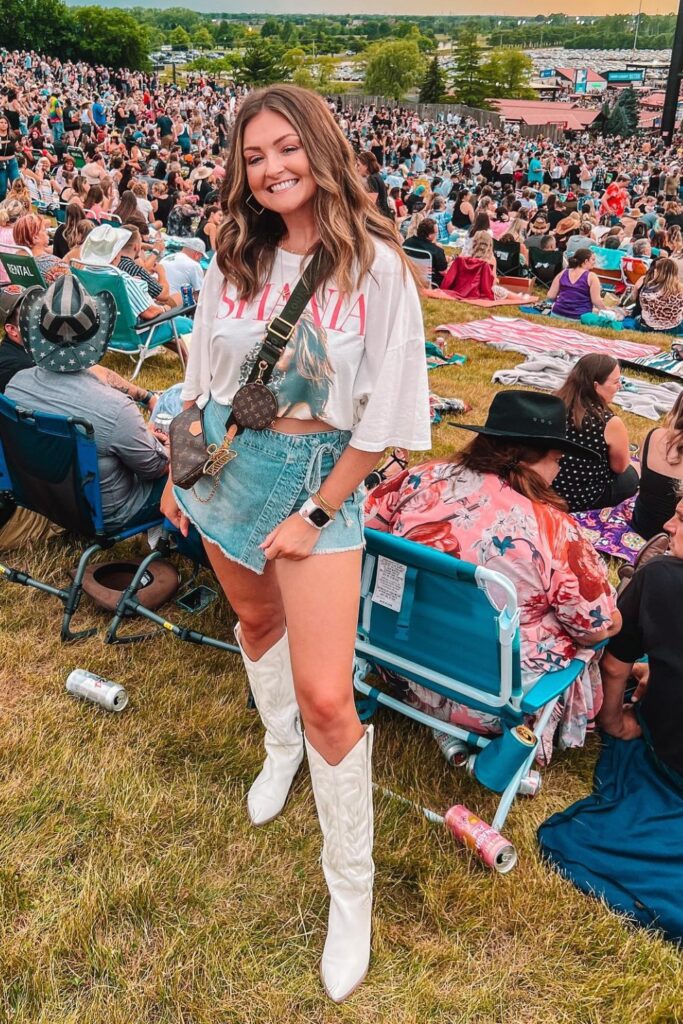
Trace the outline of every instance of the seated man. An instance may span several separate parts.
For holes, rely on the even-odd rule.
[[[180,292],[183,287],[192,289],[193,295],[196,301],[203,282],[204,274],[199,262],[206,253],[205,243],[200,238],[182,238],[181,242],[182,246],[181,250],[164,257],[158,266],[165,273],[169,289],[173,292]]]
[[[134,225],[127,224],[122,228],[129,233],[129,237],[112,263],[124,273],[145,282],[151,299],[156,303],[170,308],[183,304],[179,290],[171,291],[163,265],[159,262],[157,253],[153,250],[143,254],[142,239],[140,232]]]
[[[81,262],[89,266],[118,266],[122,254],[131,236],[131,230],[102,225],[93,229],[87,237],[81,249]],[[131,307],[139,322],[151,320],[175,306],[159,300],[155,301],[151,298],[146,279],[122,272],[122,278]],[[185,317],[179,317],[175,320],[180,334],[190,334],[192,329],[192,321]]]
[[[448,265],[444,249],[435,242],[438,235],[438,227],[436,221],[431,218],[426,218],[418,225],[416,236],[411,236],[404,242],[403,247],[408,256],[414,255],[419,258],[428,255],[432,258],[432,269],[431,278],[433,287],[439,288]]]
[[[643,735],[661,768],[683,786],[683,704],[680,697],[683,684],[683,662],[679,634],[679,611],[683,597],[683,497],[678,502],[674,515],[663,527],[669,535],[669,553],[667,557],[655,557],[640,568],[619,598],[618,605],[623,621],[621,632],[611,639],[600,663],[604,694],[598,723],[606,733],[622,739],[633,739]],[[625,686],[633,673],[634,663],[648,655],[649,681],[641,682],[639,689],[646,691],[638,706],[624,705]]]
[[[97,449],[104,517],[107,528],[116,529],[144,522],[158,514],[160,497],[168,474],[168,455],[158,438],[148,429],[137,406],[129,397],[99,381],[89,370],[103,357],[114,329],[116,309],[112,296],[105,292],[91,297],[74,277],[67,275],[60,278],[46,290],[36,288],[29,290],[21,303],[20,316],[21,333],[35,366],[20,371],[13,376],[6,388],[6,396],[26,408],[68,416],[76,414],[93,424]]]

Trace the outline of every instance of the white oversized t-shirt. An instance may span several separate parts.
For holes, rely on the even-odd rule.
[[[417,288],[396,251],[375,239],[376,256],[371,269],[357,290],[344,297],[333,284],[311,298],[268,383],[278,397],[278,417],[321,420],[337,429],[352,431],[351,446],[364,451],[379,452],[390,446],[427,451],[431,446],[429,400],[422,314]],[[235,286],[225,280],[214,258],[208,269],[199,299],[182,397],[203,406],[210,398],[227,407],[248,377],[263,341],[268,321],[281,313],[308,260],[279,249],[266,285],[252,301],[237,299]]]

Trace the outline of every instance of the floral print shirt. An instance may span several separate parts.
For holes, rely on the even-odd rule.
[[[448,462],[435,461],[408,470],[382,484],[369,494],[366,504],[366,525],[436,548],[454,556],[502,573],[516,585],[520,610],[522,672],[525,689],[543,673],[564,667],[575,657],[589,663],[595,653],[592,649],[578,646],[573,637],[610,627],[616,607],[616,594],[608,580],[606,568],[571,516],[546,504],[534,502],[514,491],[496,475],[475,473]]]

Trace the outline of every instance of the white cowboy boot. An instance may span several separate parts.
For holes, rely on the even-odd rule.
[[[303,743],[298,706],[295,695],[287,633],[257,661],[250,661],[243,648],[239,626],[234,631],[243,658],[253,697],[266,731],[265,736],[266,758],[261,772],[252,785],[247,798],[248,813],[253,825],[266,824],[279,815],[285,804],[292,782],[303,759]]]
[[[320,968],[324,990],[333,1001],[340,1003],[358,987],[367,974],[370,954],[372,897],[374,870],[372,857],[373,835],[373,815],[371,769],[373,727],[369,726],[366,732],[338,765],[330,766],[306,739],[306,746],[315,801],[324,841],[322,859],[323,869],[330,895],[328,930]]]

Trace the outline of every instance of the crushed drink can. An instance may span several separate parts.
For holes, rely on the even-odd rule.
[[[517,853],[515,847],[504,837],[463,805],[455,805],[448,810],[445,816],[445,823],[454,836],[473,852],[488,866],[502,874],[509,872],[517,863]]]
[[[542,780],[540,772],[535,770],[530,770],[528,774],[521,780],[518,792],[519,795],[535,797],[541,788]]]
[[[440,731],[435,728],[431,730],[445,760],[453,767],[462,767],[466,765],[469,757],[469,748],[467,744],[459,738]]]
[[[98,704],[109,711],[122,712],[128,703],[128,694],[122,685],[106,679],[83,669],[75,669],[68,676],[66,682],[66,690],[73,695],[86,699]]]

